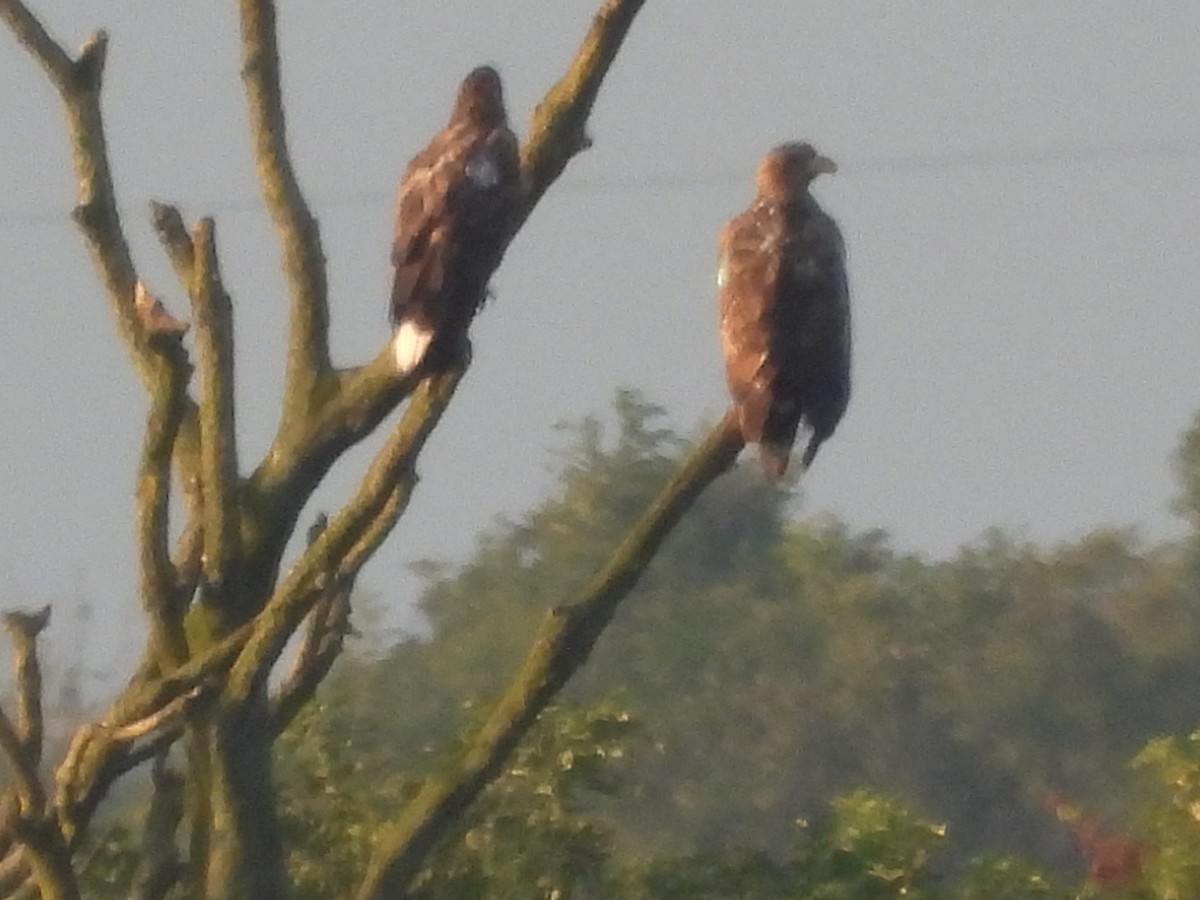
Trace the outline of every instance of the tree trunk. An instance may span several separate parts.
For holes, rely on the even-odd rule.
[[[195,798],[207,812],[203,823],[207,853],[203,860],[201,895],[207,900],[281,900],[287,896],[285,868],[272,780],[272,737],[265,693],[237,711],[218,710],[199,735],[208,770],[208,796]],[[197,791],[205,787],[197,783]]]

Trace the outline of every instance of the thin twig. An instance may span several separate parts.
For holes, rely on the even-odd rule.
[[[325,593],[309,615],[306,633],[293,665],[271,701],[271,719],[276,733],[284,730],[296,715],[312,698],[340,653],[344,639],[350,630],[349,619],[351,607],[349,585],[339,585]]]
[[[201,685],[197,685],[188,692],[177,697],[154,713],[142,719],[111,730],[109,737],[113,742],[127,744],[158,730],[163,729],[179,721],[204,694],[206,689]]]

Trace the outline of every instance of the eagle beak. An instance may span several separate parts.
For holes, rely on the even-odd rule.
[[[832,159],[818,154],[813,161],[812,167],[812,171],[819,174],[834,174],[837,170],[837,165]]]

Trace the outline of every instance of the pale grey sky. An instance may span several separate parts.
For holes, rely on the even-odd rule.
[[[806,137],[842,165],[816,192],[847,234],[856,320],[855,390],[847,417],[808,477],[806,508],[835,511],[856,527],[885,526],[901,548],[944,554],[996,523],[1044,540],[1069,538],[1099,524],[1138,525],[1152,538],[1171,534],[1169,454],[1200,400],[1200,107],[1200,20],[1194,0],[1024,0],[1017,2],[882,0],[649,0],[599,99],[592,126],[595,148],[575,161],[510,250],[475,332],[475,363],[421,467],[423,478],[410,512],[361,582],[399,610],[414,598],[407,562],[427,555],[461,559],[497,513],[519,513],[548,489],[553,422],[606,408],[617,385],[641,387],[682,429],[725,408],[711,281],[718,228],[748,200],[754,163],[771,144]],[[80,241],[68,221],[73,195],[64,129],[52,88],[8,34],[0,34],[0,256],[4,309],[0,547],[0,607],[86,595],[98,608],[85,648],[90,669],[127,665],[137,613],[132,564],[132,485],[145,401],[126,364]],[[302,182],[320,219],[331,272],[336,360],[360,362],[387,340],[385,307],[393,189],[406,161],[444,120],[459,77],[482,60],[501,67],[517,127],[573,54],[598,0],[427,0],[417,3],[280,2],[290,136]],[[263,450],[275,426],[285,309],[274,241],[253,180],[238,71],[233,3],[44,0],[33,5],[72,48],[97,26],[111,32],[105,102],[118,190],[142,275],[180,312],[187,307],[142,213],[151,197],[180,203],[188,219],[215,214],[226,283],[235,303],[244,464]],[[331,509],[348,491],[368,452],[360,449],[338,468],[318,504]],[[80,646],[61,615],[55,640]]]

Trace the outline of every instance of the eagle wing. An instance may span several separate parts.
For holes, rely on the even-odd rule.
[[[508,128],[483,128],[469,121],[449,124],[412,160],[406,170],[399,191],[392,255],[394,272],[390,310],[393,325],[410,335],[409,359],[401,367],[413,366],[435,334],[466,327],[485,298],[488,280],[502,258],[508,224],[507,216],[519,187],[519,152],[516,138]]]
[[[774,354],[778,357],[781,376],[778,388],[795,398],[807,427],[812,428],[814,441],[805,452],[815,454],[816,446],[833,432],[848,404],[850,385],[851,323],[844,243],[836,223],[811,201],[786,228],[781,251],[779,302],[776,308]]]
[[[771,210],[764,207],[752,207],[731,220],[722,231],[719,244],[720,264],[718,272],[720,331],[728,385],[738,413],[744,438],[751,442],[760,442],[770,409],[772,384],[777,370],[777,362],[772,353],[775,309],[779,293],[779,223],[772,220]]]
[[[468,125],[451,125],[436,135],[426,147],[413,158],[406,169],[399,188],[392,254],[394,277],[391,301],[391,315],[394,323],[401,321],[413,296],[437,294],[443,287],[451,249],[448,239],[452,236],[456,194],[465,177],[466,159],[479,138]]]

